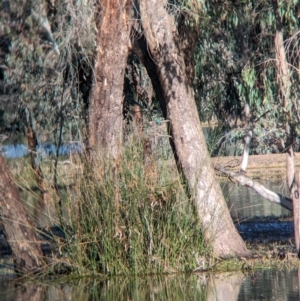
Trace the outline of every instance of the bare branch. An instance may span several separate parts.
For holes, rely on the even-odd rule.
[[[272,191],[268,189],[264,186],[258,182],[240,173],[236,173],[219,167],[215,167],[216,172],[217,171],[224,176],[228,177],[231,181],[238,182],[240,185],[249,187],[256,191],[258,194],[267,200],[274,203],[279,205],[287,209],[288,210],[293,211],[293,207],[292,200],[278,193]]]

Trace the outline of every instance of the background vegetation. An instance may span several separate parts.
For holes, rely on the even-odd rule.
[[[1,23],[0,33],[1,61],[0,65],[1,103],[0,125],[2,130],[22,131],[24,122],[22,113],[25,107],[30,111],[40,141],[58,140],[60,130],[64,136],[64,140],[78,140],[80,135],[84,139],[86,113],[93,72],[93,57],[96,45],[96,35],[97,11],[95,14],[93,0],[49,2],[15,0],[1,2]],[[191,68],[189,74],[194,83],[197,104],[202,121],[209,121],[213,118],[224,131],[231,133],[226,137],[237,141],[244,136],[245,128],[237,122],[242,119],[245,105],[249,104],[253,120],[257,121],[254,126],[254,135],[251,152],[255,154],[281,151],[278,141],[284,136],[282,110],[278,103],[278,90],[274,43],[276,21],[271,1],[246,1],[169,1],[170,13],[174,14],[182,37],[181,46],[183,51],[194,51],[194,61],[185,63]],[[283,24],[283,31],[288,62],[291,67],[291,105],[299,100],[299,38],[300,6],[297,0],[279,1],[279,9]],[[148,76],[136,57],[131,56],[128,62],[124,91],[126,107],[125,116],[130,119],[130,107],[136,103],[151,117],[160,116],[158,106]],[[141,90],[137,89],[137,77]]]

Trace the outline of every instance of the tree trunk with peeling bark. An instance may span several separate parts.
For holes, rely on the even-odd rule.
[[[129,50],[129,41],[130,30],[128,14],[128,3],[131,4],[131,1],[123,0],[103,0],[101,4],[100,20],[98,25],[97,48],[93,88],[90,96],[89,111],[89,122],[88,126],[89,136],[89,147],[92,151],[99,152],[103,158],[109,161],[115,173],[119,163],[123,134],[123,90],[125,69]]]
[[[0,154],[0,213],[4,229],[6,235],[13,254],[14,266],[17,273],[22,274],[30,273],[38,271],[43,265],[43,255],[41,247],[41,241],[38,239],[34,225],[29,215],[27,208],[20,195],[16,185],[11,177],[9,169],[3,157]]]
[[[234,226],[219,185],[216,180],[197,111],[192,88],[188,82],[184,60],[176,45],[177,31],[173,18],[166,12],[167,1],[157,0],[153,1],[139,0],[140,14],[144,35],[147,42],[147,48],[150,54],[150,58],[146,59],[145,46],[142,50],[143,41],[140,41],[138,50],[147,62],[146,66],[152,79],[156,76],[158,80],[153,80],[157,93],[163,93],[158,97],[163,98],[161,103],[163,111],[170,122],[170,129],[178,164],[188,184],[191,195],[195,202],[201,226],[205,234],[206,242],[213,247],[213,251],[216,256],[226,257],[235,256],[247,256],[249,253],[243,241]],[[154,64],[151,66],[151,59]]]

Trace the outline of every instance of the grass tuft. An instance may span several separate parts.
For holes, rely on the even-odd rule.
[[[142,147],[131,145],[124,148],[122,161],[117,178],[103,159],[92,165],[86,162],[75,163],[84,166],[84,176],[74,175],[74,183],[72,187],[72,193],[67,194],[67,198],[63,203],[62,214],[60,219],[63,229],[70,229],[61,249],[68,260],[79,274],[130,275],[160,273],[187,272],[199,268],[199,262],[203,263],[204,257],[208,254],[192,203],[186,196],[179,175],[170,172],[170,167],[157,160],[150,174],[145,171]]]

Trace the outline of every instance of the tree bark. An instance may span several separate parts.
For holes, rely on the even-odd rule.
[[[33,223],[28,213],[26,206],[20,196],[18,189],[10,175],[9,169],[1,155],[0,156],[0,213],[4,228],[4,230],[13,253],[14,268],[18,274],[37,272],[43,265],[43,255],[41,247],[41,243],[38,239]]]
[[[30,152],[31,167],[32,167],[36,180],[37,185],[40,191],[39,202],[39,204],[43,205],[44,203],[45,188],[44,187],[44,177],[40,165],[37,161],[38,161],[37,154],[37,145],[36,134],[32,127],[28,126],[27,127],[27,134],[28,148]]]
[[[98,27],[97,48],[93,88],[90,96],[89,111],[89,122],[88,126],[89,134],[89,146],[91,150],[96,150],[101,152],[101,157],[103,157],[111,163],[114,170],[118,167],[123,135],[123,95],[124,77],[128,54],[129,44],[130,27],[128,23],[127,0],[103,0],[101,4],[100,22]]]
[[[277,79],[279,86],[279,95],[282,101],[282,106],[284,114],[283,118],[285,123],[285,127],[286,139],[285,143],[286,155],[286,165],[287,183],[293,203],[294,231],[296,248],[298,257],[300,258],[300,208],[299,199],[298,186],[295,180],[295,169],[293,145],[294,143],[294,130],[289,121],[293,118],[289,107],[291,101],[290,96],[290,84],[291,86],[289,71],[288,63],[287,63],[282,30],[283,26],[282,19],[279,12],[279,5],[278,0],[273,0],[272,3],[276,21],[276,26],[275,41],[274,39],[276,57]]]
[[[34,208],[35,212],[34,216],[36,217],[37,221],[40,221],[43,215],[45,208],[45,202],[46,192],[44,180],[44,176],[38,159],[37,152],[37,148],[38,144],[36,132],[34,128],[31,114],[28,108],[24,108],[24,119],[26,126],[27,137],[28,147],[30,154],[30,159],[31,165],[36,181],[37,186],[40,191],[40,193],[37,206]]]
[[[170,129],[179,166],[188,184],[189,190],[196,206],[201,226],[204,232],[206,241],[213,249],[215,256],[225,257],[238,256],[247,256],[249,253],[242,239],[235,228],[230,215],[219,185],[216,180],[197,112],[193,92],[186,77],[184,60],[175,42],[177,30],[173,18],[166,12],[167,1],[157,0],[153,1],[139,0],[141,20],[150,55],[155,65],[155,71],[158,77],[161,91],[166,105],[164,110],[170,122]]]

